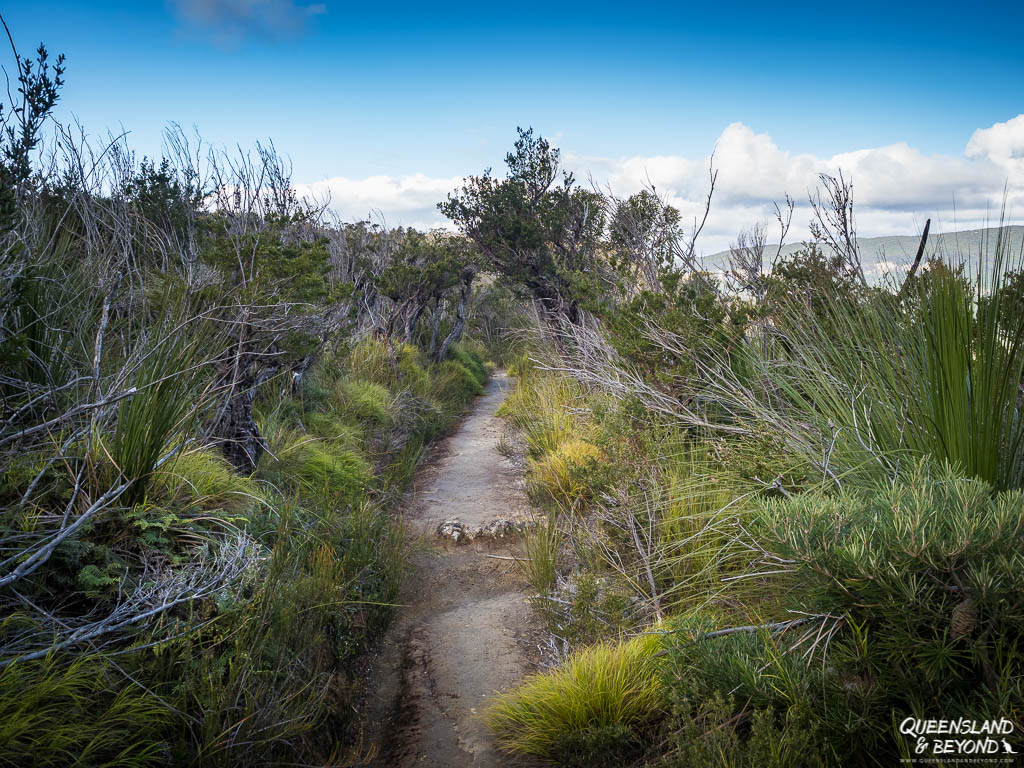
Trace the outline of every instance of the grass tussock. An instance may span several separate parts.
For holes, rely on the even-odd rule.
[[[603,644],[580,651],[555,670],[530,677],[513,692],[501,695],[492,700],[485,714],[486,723],[494,730],[500,746],[510,753],[538,758],[560,765],[612,765],[629,752],[660,705],[660,683],[655,655],[660,646],[655,636],[644,636],[617,644]]]
[[[159,734],[170,722],[171,714],[162,703],[137,686],[124,684],[124,674],[100,654],[93,653],[71,658],[56,654],[32,661],[16,661],[0,670],[0,765],[14,767],[30,765],[51,768],[70,765],[121,766],[154,766],[164,764],[166,756],[159,742]]]
[[[559,505],[567,509],[574,509],[602,490],[599,474],[603,464],[607,463],[608,458],[600,448],[584,440],[569,438],[563,442],[553,451],[539,458],[528,460],[529,480]]]
[[[260,486],[254,479],[238,474],[215,448],[206,448],[183,451],[154,474],[152,495],[165,503],[196,508],[213,508],[235,513],[243,513],[264,500]]]

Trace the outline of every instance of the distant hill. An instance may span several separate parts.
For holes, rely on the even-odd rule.
[[[1024,248],[1024,224],[944,233],[933,233],[929,235],[926,250],[926,258],[934,255],[967,260],[968,269],[972,269],[979,254],[984,254],[987,259],[994,255],[999,229],[1003,230],[1011,256],[1019,256]],[[912,262],[920,242],[920,235],[858,238],[857,242],[866,276],[877,279],[888,272],[908,267]],[[727,267],[729,252],[723,251],[704,257],[704,263],[709,270],[720,270]],[[800,242],[783,246],[782,255],[788,256],[805,246]],[[769,245],[766,249],[766,258],[774,257],[775,247]]]

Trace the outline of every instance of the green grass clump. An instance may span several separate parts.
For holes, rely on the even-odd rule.
[[[257,482],[236,472],[215,447],[183,451],[154,474],[152,495],[169,504],[194,506],[198,505],[241,513],[263,499]]]
[[[415,345],[399,343],[392,345],[378,338],[366,338],[355,345],[349,353],[347,358],[337,367],[351,379],[370,382],[389,388],[400,386],[407,387],[419,392],[427,384],[429,376],[423,365],[421,352]]]
[[[476,396],[483,393],[483,385],[472,372],[460,363],[453,361],[446,361],[437,365],[434,389],[439,400],[453,405],[459,408],[463,407]]]
[[[396,375],[394,358],[386,342],[376,338],[372,337],[362,340],[352,348],[341,367],[353,378],[374,382],[385,386],[394,382]]]
[[[261,460],[258,476],[283,493],[296,493],[317,507],[322,504],[355,504],[374,487],[373,469],[366,457],[357,450],[328,439],[320,439],[282,425],[274,419],[265,421],[264,435],[269,438],[270,450]]]
[[[285,470],[294,476],[303,492],[317,495],[324,499],[337,499],[343,503],[356,503],[372,485],[373,479],[372,469],[364,457],[354,451],[334,446],[325,441],[307,440],[294,445],[284,460]]]
[[[26,766],[62,768],[66,766],[153,766],[166,764],[166,745],[161,738],[163,729],[172,719],[171,711],[141,687],[124,684],[123,675],[97,653],[85,653],[73,658],[58,653],[33,661],[15,661],[0,671],[0,765],[15,768]]]
[[[525,435],[528,456],[536,459],[553,452],[565,441],[582,436],[583,428],[578,418],[569,409],[579,396],[577,388],[567,379],[552,377],[535,377],[526,382],[520,379],[520,384],[503,402],[496,412],[499,417],[506,418]]]
[[[524,352],[517,355],[510,361],[507,367],[507,372],[509,376],[517,379],[524,383],[531,377],[536,375],[536,370],[533,363],[530,358],[529,353]]]
[[[510,753],[538,758],[562,765],[619,765],[622,757],[639,738],[641,730],[657,712],[661,702],[661,687],[655,655],[660,647],[658,636],[646,635],[618,644],[603,644],[578,652],[557,669],[530,677],[514,691],[496,696],[485,712],[485,721],[495,733],[500,747]]]
[[[393,397],[386,387],[373,381],[347,378],[340,378],[335,385],[335,406],[338,412],[354,419],[372,429],[390,426],[394,418],[392,407]]]
[[[403,388],[407,389],[418,396],[422,396],[430,390],[431,382],[431,374],[424,365],[423,354],[416,346],[409,344],[401,344],[396,346],[396,354],[400,376],[400,381],[396,382]]]
[[[364,438],[362,432],[359,428],[335,413],[310,412],[305,414],[301,421],[307,432],[316,437],[346,448],[356,448],[361,444]]]
[[[470,344],[466,343],[455,344],[451,349],[451,354],[453,358],[470,372],[478,382],[482,386],[486,384],[489,377],[489,373],[479,352],[472,349]]]
[[[117,421],[109,442],[108,456],[118,477],[116,482],[131,482],[122,499],[132,505],[145,499],[155,469],[162,455],[182,429],[187,414],[196,407],[195,381],[198,377],[193,365],[201,340],[189,338],[184,331],[172,331],[164,337],[165,329],[159,328],[158,338],[141,365],[136,378],[137,393],[123,400],[118,409]]]
[[[558,572],[562,544],[565,537],[559,526],[556,513],[551,513],[546,520],[539,521],[535,528],[525,533],[523,539],[523,547],[526,557],[523,566],[531,585],[538,594],[545,595],[555,582]]]
[[[584,440],[572,438],[563,442],[552,452],[537,459],[530,459],[528,463],[530,481],[562,507],[572,508],[590,499],[601,490],[600,468],[609,459],[600,448]]]

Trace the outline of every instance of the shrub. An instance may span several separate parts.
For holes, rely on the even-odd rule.
[[[831,497],[809,494],[767,504],[760,515],[761,528],[774,554],[795,562],[810,611],[843,615],[851,628],[862,627],[868,638],[861,662],[898,709],[939,708],[945,716],[1022,705],[1019,672],[1024,662],[1024,495],[1020,492],[996,493],[982,480],[964,478],[949,466],[924,459],[905,467],[896,483],[881,483],[863,492],[851,491]],[[853,631],[838,643],[848,656],[856,657]],[[887,731],[887,718],[880,717],[877,725]]]
[[[494,731],[501,748],[513,754],[536,757],[563,765],[620,765],[622,756],[639,737],[640,731],[656,713],[660,704],[660,687],[655,656],[660,646],[658,636],[646,635],[618,644],[600,645],[578,652],[557,669],[530,677],[512,692],[497,696],[488,706],[484,719]]]
[[[813,755],[816,764],[847,765],[867,757],[872,765],[892,765],[908,747],[892,725],[905,717],[992,719],[1017,716],[1024,702],[1021,672],[1024,667],[1024,496],[1019,492],[994,493],[991,486],[929,459],[906,465],[897,479],[834,494],[806,493],[789,499],[763,502],[750,528],[775,571],[789,571],[774,584],[791,609],[786,620],[802,616],[806,626],[778,631],[785,624],[766,622],[758,632],[729,629],[719,636],[705,634],[721,626],[706,617],[677,624],[668,644],[665,690],[684,744],[707,732],[727,750],[723,765],[758,765],[753,756],[771,748],[780,765],[802,765],[800,755]],[[759,723],[760,746],[741,725],[753,719]],[[697,756],[679,765],[700,764]]]

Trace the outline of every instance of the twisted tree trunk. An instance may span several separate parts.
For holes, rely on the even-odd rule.
[[[456,310],[455,320],[452,329],[442,343],[435,358],[438,362],[446,359],[450,347],[461,338],[465,326],[466,316],[466,308],[470,294],[475,272],[463,278],[463,282]]]

